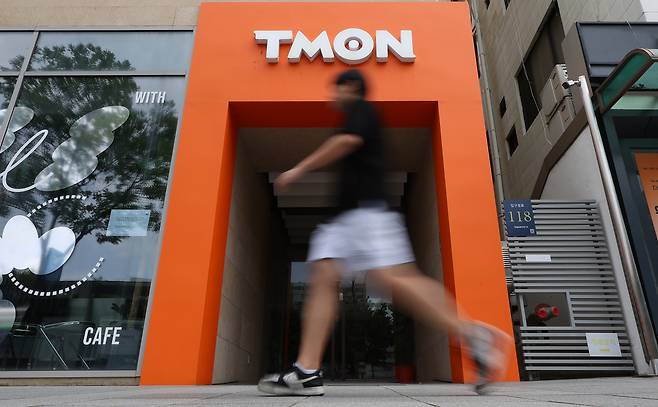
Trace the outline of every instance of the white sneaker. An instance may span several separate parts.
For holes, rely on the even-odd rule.
[[[487,386],[497,377],[504,372],[507,366],[507,360],[511,347],[512,340],[510,336],[498,328],[480,321],[476,321],[471,324],[471,329],[466,339],[468,349],[471,357],[478,371],[479,378],[475,384],[475,389],[478,394],[483,394],[487,391]]]
[[[288,370],[281,373],[268,375],[264,376],[258,383],[258,390],[269,394],[285,396],[285,395],[306,396],[320,396],[324,395],[323,381],[321,369],[311,373],[305,373],[295,366]]]

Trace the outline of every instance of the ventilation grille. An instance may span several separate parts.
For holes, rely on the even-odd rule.
[[[533,204],[537,235],[529,237],[508,237],[508,245],[514,291],[520,298],[523,316],[520,331],[520,339],[524,364],[527,371],[634,371],[629,342],[605,237],[597,205],[595,201],[557,201],[535,200]],[[528,326],[523,305],[524,297],[565,296],[570,318],[570,326]],[[593,357],[589,355],[586,337],[586,333],[617,333],[622,353],[622,357]],[[537,263],[536,258],[544,256],[545,261]]]

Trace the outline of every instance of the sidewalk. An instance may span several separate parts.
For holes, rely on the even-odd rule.
[[[476,396],[469,386],[445,384],[405,385],[390,384],[372,385],[328,385],[325,397],[301,398],[264,396],[258,393],[254,386],[242,385],[226,385],[195,387],[0,387],[0,406],[150,406],[228,406],[303,407],[317,406],[336,407],[350,406],[361,407],[412,407],[435,406],[446,407],[469,406],[488,407],[507,406],[514,407],[527,406],[531,407],[552,406],[658,406],[658,378],[608,378],[602,379],[569,380],[497,384],[489,396]]]

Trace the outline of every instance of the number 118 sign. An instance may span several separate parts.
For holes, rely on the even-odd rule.
[[[530,200],[505,200],[503,203],[504,216],[506,229],[508,237],[523,237],[536,235],[536,230],[534,218],[534,213],[532,208],[532,204]]]

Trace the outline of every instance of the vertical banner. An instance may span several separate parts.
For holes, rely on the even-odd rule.
[[[658,152],[652,152],[650,153],[635,153],[635,159],[646,200],[650,213],[654,229],[658,240]]]

